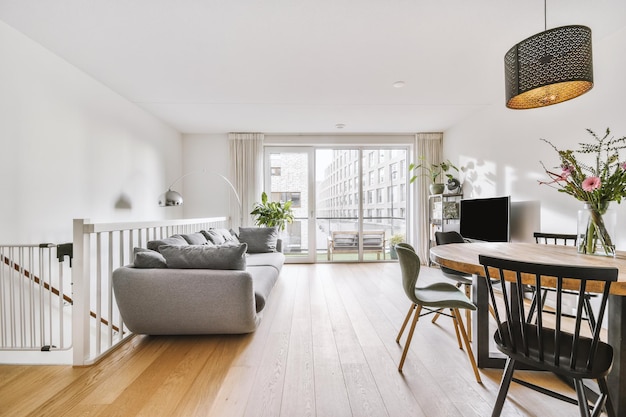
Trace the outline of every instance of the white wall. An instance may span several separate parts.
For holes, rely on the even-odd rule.
[[[180,192],[184,196],[183,214],[185,218],[195,218],[221,216],[231,214],[235,219],[238,215],[238,208],[235,200],[231,200],[232,192],[230,186],[221,178],[211,173],[223,174],[226,178],[230,178],[230,167],[228,134],[188,134],[183,136],[183,164],[185,173],[192,173],[180,181],[173,189]],[[176,181],[173,177],[169,182]]]
[[[185,173],[194,172],[177,183],[173,188],[184,196],[183,214],[185,218],[228,215],[237,216],[238,210],[235,200],[231,200],[232,194],[228,185],[217,176],[209,174],[201,174],[203,169],[221,174],[230,179],[229,145],[228,134],[184,134],[183,139],[183,164]],[[280,146],[345,145],[358,144],[385,145],[411,145],[414,141],[414,135],[276,135],[270,134],[265,136],[264,143],[268,145]],[[251,211],[253,207],[244,207],[244,216]],[[169,183],[174,182],[177,178],[170,178]]]
[[[180,212],[169,212],[157,206],[157,199],[167,186],[167,181],[181,173],[181,135],[132,103],[0,21],[0,196],[0,244],[53,242],[57,243],[72,240],[72,218],[88,218],[98,221],[152,220],[180,216]]]
[[[582,203],[545,185],[539,185],[538,180],[548,179],[539,161],[551,168],[560,164],[555,151],[539,138],[548,139],[560,149],[577,149],[580,142],[588,142],[593,139],[584,129],[588,128],[602,135],[608,126],[617,138],[626,136],[625,102],[626,82],[623,72],[626,62],[626,28],[608,37],[594,41],[594,88],[586,94],[570,101],[540,109],[524,110],[508,110],[504,104],[504,79],[493,80],[502,86],[500,99],[494,98],[494,102],[502,103],[491,107],[444,133],[444,155],[467,169],[463,176],[465,197],[486,197],[511,194],[512,200],[532,206],[531,202],[540,203],[540,230],[547,232],[576,233],[576,211],[582,207]],[[619,205],[612,203],[618,213],[617,250],[626,250],[626,202]],[[526,227],[525,239],[531,239],[534,225]],[[622,160],[626,160],[626,150],[621,155]]]

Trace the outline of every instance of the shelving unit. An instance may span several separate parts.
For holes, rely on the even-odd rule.
[[[435,232],[440,231],[444,232],[451,231],[460,231],[460,202],[463,194],[449,194],[434,194],[429,196],[429,224],[430,228],[429,239],[429,249],[436,245],[435,238]]]

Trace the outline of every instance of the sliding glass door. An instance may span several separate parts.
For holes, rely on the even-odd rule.
[[[331,262],[370,261],[379,261],[397,258],[392,244],[406,240],[407,186],[407,149],[365,148],[345,149],[316,149],[316,175],[317,183],[320,188],[317,193],[317,219],[318,229],[326,235],[326,249],[322,248],[318,240],[318,250],[324,254],[318,258]]]
[[[295,219],[292,223],[287,225],[285,231],[281,232],[280,236],[283,242],[283,250],[288,262],[315,262],[315,239],[312,219],[314,218],[314,199],[313,162],[314,156],[312,148],[267,147],[265,151],[265,189],[269,190],[268,197],[273,201],[291,201]]]
[[[272,200],[291,201],[296,219],[282,235],[284,252],[290,262],[349,262],[396,260],[393,244],[406,240],[407,220],[407,175],[408,169],[406,148],[369,148],[363,147],[341,148],[326,148],[300,147],[296,148],[266,147],[266,190],[270,190]]]

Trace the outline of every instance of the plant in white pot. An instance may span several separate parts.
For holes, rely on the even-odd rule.
[[[431,194],[442,194],[445,189],[445,185],[442,181],[444,174],[448,181],[456,181],[456,178],[451,174],[447,172],[451,170],[460,171],[457,167],[448,160],[434,164],[429,164],[426,162],[424,157],[420,157],[421,163],[417,164],[409,164],[409,171],[414,171],[421,170],[422,173],[413,175],[410,179],[410,183],[413,183],[420,176],[426,175],[430,178],[431,182],[429,189]]]
[[[395,234],[391,236],[390,241],[390,255],[391,259],[398,259],[397,252],[395,248],[395,246],[399,243],[405,242],[405,235],[403,234]]]
[[[264,191],[261,196],[261,202],[256,202],[251,213],[250,213],[255,219],[255,225],[260,226],[273,227],[277,227],[279,231],[284,231],[287,223],[292,223],[294,219],[294,215],[292,209],[291,210],[292,201],[288,201],[284,202],[280,201],[270,201],[266,193]]]

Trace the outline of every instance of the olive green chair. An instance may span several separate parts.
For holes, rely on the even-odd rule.
[[[468,357],[471,363],[477,382],[482,383],[468,337],[459,310],[464,309],[475,310],[476,307],[461,290],[451,283],[441,282],[418,287],[417,282],[419,276],[421,264],[418,256],[410,245],[406,243],[395,245],[402,274],[402,282],[404,291],[411,303],[410,307],[395,342],[400,343],[401,337],[412,315],[413,319],[398,368],[401,373],[406,358],[416,325],[420,317],[428,314],[439,313],[449,315],[443,312],[449,309],[458,339],[460,335],[465,345]],[[460,341],[458,346],[462,349]]]

